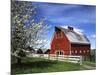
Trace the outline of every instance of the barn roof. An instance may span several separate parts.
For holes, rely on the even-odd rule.
[[[83,33],[79,34],[79,32],[76,32],[73,27],[69,27],[68,25],[68,29],[67,29],[60,27],[55,27],[56,30],[56,28],[59,29],[64,32],[66,36],[67,36],[69,41],[72,43],[87,44],[91,44],[90,43],[88,39]]]

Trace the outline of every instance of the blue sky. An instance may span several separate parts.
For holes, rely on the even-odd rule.
[[[67,26],[73,26],[77,32],[78,31],[84,33],[89,39],[91,43],[91,47],[92,49],[95,48],[96,42],[96,8],[95,6],[83,5],[69,4],[65,4],[49,3],[37,2],[33,2],[33,6],[34,6],[38,7],[36,9],[36,13],[34,17],[35,21],[38,22],[43,18],[46,18],[45,24],[50,25],[51,27],[51,28],[47,36],[47,38],[49,41],[48,45],[47,46],[49,49],[50,47],[50,42],[52,38],[54,31],[54,27],[57,26],[61,26],[65,28],[67,28]]]

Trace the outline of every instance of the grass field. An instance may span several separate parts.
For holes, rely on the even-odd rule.
[[[96,64],[94,62],[84,61],[83,64],[86,65],[96,67]]]
[[[85,70],[87,69],[85,68],[81,65],[77,64],[69,63],[61,61],[57,61],[51,60],[40,58],[28,58],[27,60],[23,60],[21,65],[16,64],[12,64],[11,67],[11,71],[12,75],[18,74],[22,74],[35,73],[43,73],[46,72],[44,73],[49,72],[57,72],[70,71]]]

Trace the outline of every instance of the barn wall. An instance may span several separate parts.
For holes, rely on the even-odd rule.
[[[65,36],[64,32],[61,31],[62,38],[61,36],[61,38],[57,38],[57,35],[55,31],[53,38],[51,42],[51,49],[50,53],[52,54],[56,54],[54,53],[58,50],[62,50],[63,51],[65,55],[71,55],[69,54],[74,55],[78,55],[89,56],[90,54],[90,50],[91,52],[90,47],[91,49],[90,44],[77,44],[75,43],[71,44],[68,39],[66,35]],[[71,52],[70,53],[70,51],[71,51]]]
[[[71,44],[71,54],[74,55],[84,55],[82,56],[90,55],[90,44]]]
[[[51,52],[49,53],[54,54],[56,54],[54,53],[58,50],[62,50],[66,56],[66,54],[69,55],[70,53],[69,49],[70,51],[70,44],[69,40],[68,40],[63,32],[61,32],[61,36],[63,36],[61,38],[57,38],[57,34],[55,33],[51,43]]]

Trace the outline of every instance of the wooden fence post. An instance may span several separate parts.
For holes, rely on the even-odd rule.
[[[80,56],[80,65],[82,65],[82,56]]]

